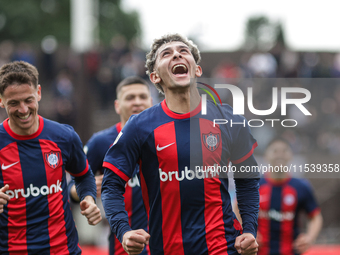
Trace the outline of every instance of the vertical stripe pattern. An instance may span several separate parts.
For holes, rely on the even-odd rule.
[[[260,188],[260,208],[258,223],[259,228],[258,230],[261,234],[261,241],[266,245],[262,245],[259,250],[259,255],[269,255],[269,243],[271,238],[270,231],[270,220],[267,214],[270,209],[271,204],[270,206],[271,199],[270,199],[272,192],[272,187],[269,185],[262,185]]]
[[[65,224],[62,194],[58,188],[58,184],[62,182],[63,173],[62,164],[63,166],[62,158],[60,153],[59,163],[58,167],[54,169],[47,161],[45,156],[51,152],[61,152],[57,145],[53,142],[48,140],[39,140],[44,161],[47,181],[47,186],[50,187],[50,194],[47,195],[48,201],[49,211],[48,226],[48,230],[50,238],[50,254],[69,254],[68,250]]]
[[[157,152],[157,156],[159,160],[159,172],[164,171],[167,176],[168,180],[160,182],[160,190],[162,202],[162,215],[163,219],[162,226],[164,255],[171,254],[175,251],[176,255],[180,255],[184,254],[181,222],[180,183],[175,179],[176,173],[178,176],[178,163],[177,152],[176,135],[174,122],[170,122],[161,126],[154,130],[155,145]],[[171,160],[168,159],[169,155],[171,155]]]
[[[223,216],[221,192],[220,191],[221,181],[219,180],[218,173],[211,172],[208,176],[210,177],[204,179],[205,203],[205,215],[206,241],[208,249],[208,254],[227,254],[227,242],[225,236],[225,232]],[[221,161],[222,147],[221,132],[218,126],[213,127],[212,121],[200,118],[200,125],[202,144],[202,153],[203,167],[212,166],[215,164],[219,165]]]
[[[280,253],[283,254],[294,254],[293,248],[291,244],[293,243],[294,239],[294,219],[283,219],[281,223],[281,227],[280,232],[281,233],[280,240]],[[287,215],[295,212],[297,204],[297,195],[296,190],[292,187],[288,185],[283,187],[282,192],[282,197],[281,212],[283,215]]]
[[[26,240],[27,230],[26,224],[27,220],[26,215],[26,198],[21,194],[26,192],[23,179],[21,166],[17,143],[14,142],[3,149],[0,153],[1,161],[3,165],[8,166],[16,162],[19,162],[14,165],[6,169],[2,168],[2,172],[4,184],[9,184],[9,189],[7,193],[11,198],[7,205],[8,211],[8,241],[9,239],[8,247],[8,251],[10,255],[14,254],[13,251],[17,251],[19,250],[23,252],[22,254],[27,254],[27,244]]]

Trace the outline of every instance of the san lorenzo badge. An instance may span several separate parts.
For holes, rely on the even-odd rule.
[[[214,134],[210,132],[209,134],[202,134],[203,142],[206,148],[211,151],[213,152],[214,151],[217,149],[220,143],[220,135],[218,134]]]
[[[48,153],[44,153],[44,159],[47,164],[52,168],[55,169],[59,166],[60,162],[60,152],[51,151]]]

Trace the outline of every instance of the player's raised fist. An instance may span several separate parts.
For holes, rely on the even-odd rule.
[[[123,236],[122,245],[125,251],[130,255],[136,255],[141,253],[146,245],[149,243],[150,236],[146,231],[142,229],[137,229],[139,230],[134,230],[126,232]]]
[[[250,233],[244,233],[236,238],[235,243],[235,245],[234,245],[237,250],[239,254],[246,255],[256,255],[258,250],[258,245],[254,236]]]
[[[95,225],[99,223],[102,219],[102,218],[100,210],[95,203],[93,198],[90,196],[86,196],[80,203],[81,214],[85,216],[87,219],[89,224],[91,225]]]
[[[9,185],[7,183],[5,186],[0,189],[0,213],[4,212],[3,211],[4,205],[8,203],[7,202],[11,199],[10,198],[5,192],[9,189]]]

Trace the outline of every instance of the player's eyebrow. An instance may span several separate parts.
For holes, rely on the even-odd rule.
[[[168,45],[167,47],[160,51],[159,54],[159,55],[163,52],[171,49],[170,45],[169,47]]]
[[[179,48],[180,49],[184,48],[188,49],[190,48],[186,45],[178,45],[176,46],[175,47],[175,48]],[[173,48],[170,46],[165,47],[163,50],[162,50],[159,52],[159,56],[162,52],[169,50]]]
[[[7,104],[15,103],[19,101],[20,100],[12,99],[10,100],[9,101],[8,99]]]

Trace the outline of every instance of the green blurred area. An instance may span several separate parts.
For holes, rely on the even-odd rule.
[[[20,42],[39,43],[45,36],[50,35],[55,36],[58,42],[68,44],[70,43],[71,0],[2,0],[0,3],[0,38],[5,39],[9,39],[15,42]],[[138,13],[134,11],[130,12],[126,12],[122,9],[120,0],[98,0],[99,4],[98,16],[99,32],[99,38],[101,43],[105,45],[109,44],[113,36],[120,35],[124,36],[128,42],[139,37],[141,31]]]

